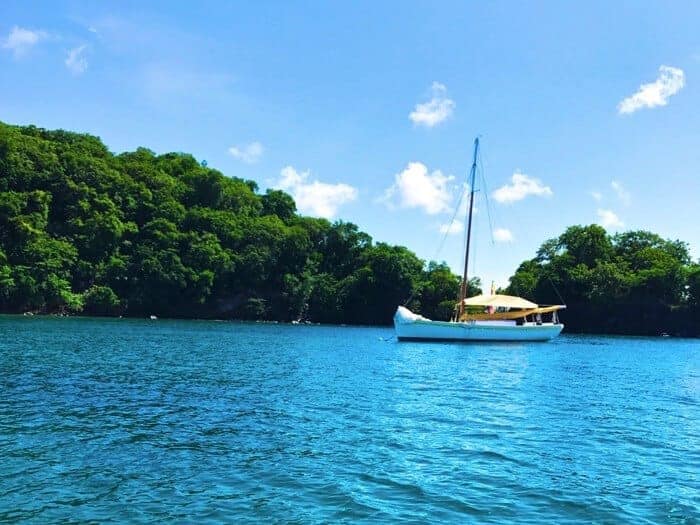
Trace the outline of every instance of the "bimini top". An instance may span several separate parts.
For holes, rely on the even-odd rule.
[[[519,297],[506,295],[495,294],[493,295],[480,295],[464,299],[464,306],[481,306],[485,307],[490,306],[497,308],[509,308],[532,309],[538,308],[538,305],[525,299]]]

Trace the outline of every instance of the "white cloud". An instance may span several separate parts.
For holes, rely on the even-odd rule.
[[[618,105],[618,113],[623,114],[632,113],[643,108],[650,108],[667,105],[669,98],[681,90],[685,84],[685,76],[683,70],[673,67],[662,65],[659,69],[659,76],[654,82],[646,84],[642,84],[637,92],[621,101]]]
[[[79,75],[85,72],[88,67],[88,62],[83,53],[87,47],[86,45],[81,45],[70,50],[65,61],[66,66],[73,74]]]
[[[445,85],[434,81],[431,87],[431,98],[428,102],[417,104],[414,109],[409,115],[409,119],[416,125],[422,125],[431,128],[449,118],[452,114],[456,105],[454,101],[447,97],[447,90]]]
[[[11,50],[15,58],[20,58],[26,54],[31,48],[42,40],[46,39],[48,35],[45,31],[37,30],[32,30],[14,26],[2,44],[2,48]]]
[[[624,227],[624,224],[621,220],[613,211],[604,209],[598,209],[597,212],[599,223],[602,226],[607,229],[615,229]]]
[[[624,188],[622,184],[615,180],[611,181],[611,186],[617,195],[620,200],[623,204],[628,205],[631,203],[631,196],[629,192]]]
[[[600,202],[601,201],[603,197],[601,193],[597,191],[592,191],[591,190],[590,195],[596,202]]]
[[[523,199],[530,195],[548,197],[553,195],[551,188],[542,184],[540,180],[521,173],[517,171],[511,176],[511,184],[507,184],[499,188],[493,192],[493,198],[500,203],[512,203]]]
[[[411,162],[403,171],[395,175],[394,184],[385,190],[384,195],[380,200],[384,202],[391,207],[398,201],[398,205],[405,208],[421,208],[427,213],[432,215],[450,211],[450,203],[453,196],[449,186],[454,177],[443,175],[441,171],[437,170],[430,173],[425,165],[419,162]]]
[[[496,228],[493,232],[493,237],[496,242],[511,242],[514,240],[514,236],[510,230],[503,228]]]
[[[291,166],[287,166],[280,171],[281,177],[274,186],[290,193],[293,197],[300,212],[330,219],[335,216],[339,207],[356,199],[358,193],[355,188],[344,183],[332,184],[320,182],[316,180],[310,181],[310,171],[299,172]]]
[[[464,223],[458,220],[455,220],[451,223],[441,224],[439,228],[440,233],[453,235],[462,233],[464,230]]]
[[[228,151],[235,158],[249,164],[256,163],[261,157],[264,152],[264,147],[259,141],[255,141],[245,145],[238,145],[230,147]]]

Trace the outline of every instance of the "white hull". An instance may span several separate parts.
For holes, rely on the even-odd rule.
[[[394,323],[396,334],[399,340],[427,340],[482,341],[548,341],[559,335],[563,328],[563,324],[544,323],[540,324],[530,323],[518,325],[513,321],[488,321],[454,322],[432,321],[416,314],[403,307],[399,306],[394,317]]]

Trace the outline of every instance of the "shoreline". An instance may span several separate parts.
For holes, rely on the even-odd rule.
[[[296,326],[336,328],[363,328],[390,329],[393,325],[341,324],[337,324],[310,322],[302,322],[271,320],[256,320],[186,317],[158,317],[152,318],[144,316],[107,316],[91,315],[44,313],[34,313],[30,312],[20,313],[6,313],[0,313],[0,318],[5,317],[19,318],[58,319],[115,320],[113,321],[126,320],[157,322],[157,321],[182,321],[205,322],[241,324]],[[675,339],[684,339],[695,340],[700,339],[700,335],[688,335],[663,332],[658,334],[619,333],[605,332],[583,332],[569,331],[565,328],[561,335],[600,337],[617,337]]]

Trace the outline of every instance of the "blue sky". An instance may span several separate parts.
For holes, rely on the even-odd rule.
[[[521,261],[533,256],[539,244],[573,224],[602,223],[610,231],[647,229],[689,242],[695,258],[700,256],[700,173],[700,32],[700,4],[693,2],[415,2],[89,2],[3,2],[0,8],[0,121],[98,134],[115,153],[145,145],[157,152],[186,151],[228,175],[254,179],[262,187],[281,187],[294,194],[303,212],[355,222],[377,240],[405,245],[426,259],[446,260],[459,272],[462,255],[462,235],[449,233],[441,251],[436,253],[468,172],[474,136],[481,136],[486,187],[478,193],[473,273],[503,285]],[[495,237],[492,241],[483,195],[488,194]]]

